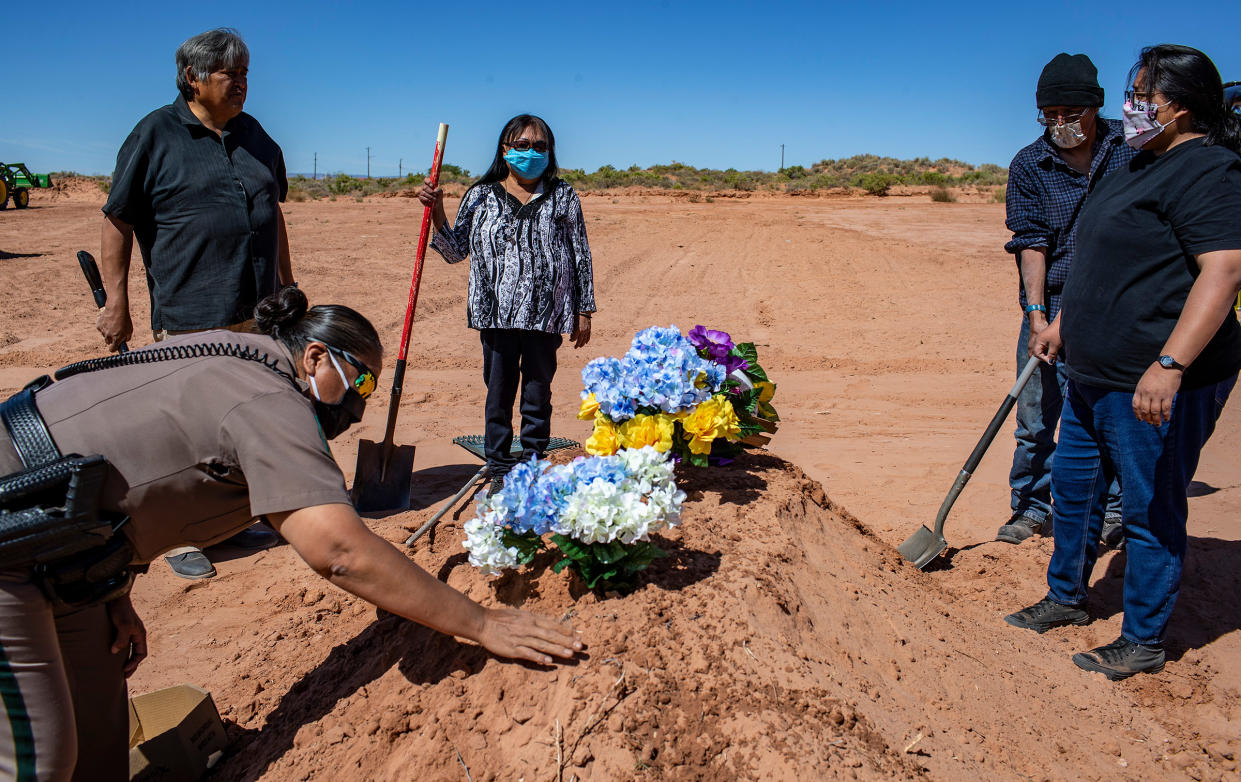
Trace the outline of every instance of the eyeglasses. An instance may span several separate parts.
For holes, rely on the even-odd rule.
[[[531,149],[541,154],[546,154],[550,148],[548,144],[545,140],[540,140],[532,142],[524,138],[520,138],[512,142],[506,142],[505,145],[518,151],[527,151]]]
[[[1054,113],[1050,115],[1046,115],[1040,110],[1038,113],[1036,120],[1039,124],[1045,127],[1050,127],[1062,124],[1069,124],[1080,121],[1086,115],[1085,111],[1072,114],[1060,114]]]
[[[352,383],[354,389],[362,399],[368,398],[375,390],[377,386],[377,379],[375,375],[364,363],[348,352],[327,345],[327,348],[332,351],[354,367],[359,373]]]

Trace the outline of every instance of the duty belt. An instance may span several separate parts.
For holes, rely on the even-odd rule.
[[[61,459],[62,455],[51,436],[50,432],[34,401],[34,394],[51,383],[51,379],[45,375],[33,381],[0,405],[0,416],[18,455],[24,466],[28,468],[40,466]]]

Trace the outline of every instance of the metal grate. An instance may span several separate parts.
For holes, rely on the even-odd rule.
[[[484,436],[478,435],[465,435],[454,438],[452,442],[462,447],[480,459],[485,459],[485,451]],[[551,437],[546,451],[553,451],[567,448],[580,447],[580,443],[566,438]],[[511,448],[511,453],[519,457],[523,452],[520,443],[515,440]]]

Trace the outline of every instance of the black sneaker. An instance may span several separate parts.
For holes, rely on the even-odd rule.
[[[1122,636],[1112,643],[1081,653],[1074,654],[1072,659],[1077,666],[1087,671],[1102,673],[1111,681],[1123,680],[1138,673],[1159,673],[1164,669],[1166,656],[1161,646],[1146,646],[1127,640]]]
[[[493,496],[503,490],[504,484],[504,475],[499,475],[490,479],[490,485],[487,494],[488,497]]]
[[[1015,544],[1019,544],[1041,530],[1044,523],[1024,515],[1014,515],[1009,522],[999,528],[995,540]]]
[[[1109,515],[1105,517],[1101,533],[1101,541],[1105,547],[1113,549],[1123,549],[1125,542],[1122,517],[1118,516]]]
[[[280,541],[279,536],[273,531],[267,530],[257,524],[255,524],[226,539],[217,545],[228,546],[254,551],[266,549],[277,545]]]
[[[1070,606],[1057,603],[1046,597],[1037,603],[1020,611],[1005,617],[1004,621],[1013,626],[1034,631],[1041,634],[1052,628],[1070,625],[1082,626],[1090,622],[1089,614],[1080,606]]]
[[[181,554],[164,557],[175,574],[182,578],[194,580],[213,577],[218,573],[208,558],[199,549]]]

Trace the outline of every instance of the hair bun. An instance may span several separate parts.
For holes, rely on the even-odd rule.
[[[259,301],[255,310],[255,323],[259,332],[268,336],[276,338],[299,322],[308,312],[308,300],[304,293],[294,286],[290,285]]]

